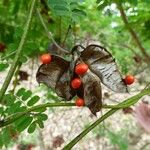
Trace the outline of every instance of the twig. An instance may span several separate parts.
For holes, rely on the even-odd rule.
[[[57,102],[59,103],[49,103],[37,105],[27,109],[27,110],[23,112],[19,112],[7,117],[6,119],[1,122],[0,123],[0,127],[3,127],[8,125],[12,123],[28,113],[36,111],[38,109],[50,107],[60,107],[71,106],[75,106],[75,103],[63,103]],[[103,105],[102,108],[111,108],[113,110],[117,110],[128,107],[135,104],[142,96],[150,94],[150,89],[146,89],[144,90],[138,94],[126,100],[119,104],[115,105]],[[115,111],[111,111],[111,113],[113,112]]]
[[[75,30],[75,22],[74,22],[73,26],[74,30],[73,28],[74,41],[74,46],[76,43],[77,37],[76,39],[77,36]]]
[[[27,110],[23,112],[19,112],[7,117],[4,121],[0,122],[0,127],[3,127],[8,125],[12,123],[20,118],[25,115],[31,112],[33,112],[37,110],[37,109],[51,107],[60,107],[71,106],[75,106],[75,103],[47,103],[45,104],[37,105],[27,109]]]
[[[67,31],[65,35],[64,39],[62,43],[64,45],[68,35],[71,28],[71,25],[69,25],[67,29]]]
[[[41,24],[42,24],[44,28],[46,33],[47,33],[47,37],[51,40],[52,40],[53,43],[62,51],[67,54],[69,54],[69,51],[64,49],[58,45],[56,41],[54,39],[51,32],[50,33],[40,13],[38,9],[37,8],[37,13],[41,22]]]
[[[132,37],[139,49],[145,58],[146,62],[149,63],[150,63],[150,57],[148,53],[147,53],[140,40],[136,33],[130,25],[128,21],[127,17],[122,6],[121,2],[118,2],[116,3],[121,15],[123,21],[125,25]]]
[[[150,85],[150,82],[147,84],[146,85],[143,89],[143,90],[147,89]]]
[[[3,85],[0,92],[0,102],[1,102],[6,91],[9,85],[15,71],[17,66],[18,62],[23,46],[25,42],[26,38],[28,32],[32,17],[33,11],[35,5],[35,1],[37,0],[32,0],[31,6],[29,14],[26,25],[25,25],[23,34],[21,38],[21,40],[19,44],[17,51],[16,49],[16,54],[12,65],[11,66],[9,71],[7,75]]]
[[[105,129],[106,131],[105,122],[106,121],[102,121],[103,133],[104,136],[105,134]],[[102,142],[102,144],[98,144],[102,146],[102,150],[104,150],[104,143],[105,145],[104,141],[105,143],[104,137],[103,135],[101,142]],[[101,109],[101,116],[103,116],[103,111]]]
[[[135,55],[138,55],[135,50],[131,47],[125,44],[122,44],[121,47],[127,48],[131,50]]]
[[[1,58],[2,61],[7,58],[16,53],[16,51],[14,51],[5,56]]]
[[[27,110],[23,112],[19,112],[11,115],[6,118],[1,124],[0,122],[0,127],[3,127],[8,125],[12,123],[20,118],[25,115],[32,112],[36,111],[37,109],[51,107],[60,107],[71,106],[75,106],[75,103],[59,103],[61,102],[57,103],[56,102],[54,103],[48,103],[37,105],[27,109]],[[123,105],[103,105],[102,108],[104,108],[111,109],[109,108],[115,109],[119,109],[129,107],[125,105],[125,104]]]

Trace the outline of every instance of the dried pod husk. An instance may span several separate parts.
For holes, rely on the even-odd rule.
[[[71,78],[69,70],[65,71],[61,77],[59,79],[56,84],[55,90],[58,96],[59,96],[66,99],[67,100],[71,100],[76,94],[75,88],[74,90],[70,85],[71,79]]]
[[[113,91],[118,92],[124,93],[127,92],[127,87],[123,81],[122,77],[115,62],[115,61],[110,53],[104,48],[100,46],[96,45],[89,45],[85,50],[81,52],[81,56],[80,57],[84,63],[86,63],[89,67],[90,70],[98,76],[103,84]]]
[[[37,72],[36,77],[38,83],[43,83],[47,85],[49,87],[55,90],[58,96],[59,96],[67,100],[71,100],[75,95],[76,94],[74,90],[70,87],[70,83],[71,79],[69,71],[70,64],[71,63],[58,56],[52,55],[52,62],[49,64],[42,64],[39,68]]]
[[[98,113],[101,109],[102,105],[102,99],[101,84],[100,79],[93,73],[89,70],[84,75],[80,76],[81,80],[82,80],[83,88],[82,90],[84,91],[83,96],[85,103],[85,104],[95,116],[97,111]]]

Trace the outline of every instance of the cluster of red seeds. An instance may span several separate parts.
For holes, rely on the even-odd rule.
[[[88,67],[89,66],[84,63],[79,63],[81,64],[77,64],[75,67],[75,71],[74,69],[75,72],[78,76],[83,75],[87,72],[88,68]],[[81,79],[78,77],[76,78],[74,78],[71,82],[71,87],[74,89],[79,89],[81,87],[82,83]],[[77,99],[76,100],[76,106],[80,107],[85,105],[84,99],[80,98],[79,98]]]
[[[79,63],[81,64],[76,65],[75,69],[75,73],[78,75],[82,75],[86,73],[88,69],[88,66],[86,64],[82,63]],[[52,58],[50,54],[44,54],[42,55],[41,55],[40,59],[43,65],[44,64],[50,64],[52,60]],[[74,89],[79,89],[82,83],[81,79],[78,77],[76,78],[74,78],[71,82],[71,87]],[[83,99],[81,98],[77,98],[75,103],[77,107],[78,106],[79,107],[84,106],[84,104],[85,104]]]
[[[81,64],[77,64],[75,67],[75,71],[74,69],[75,72],[78,76],[83,75],[87,72],[88,68],[88,65],[84,63],[79,63]],[[74,89],[79,89],[81,87],[82,83],[81,79],[78,77],[76,78],[74,78],[71,82],[71,87]],[[51,63],[52,59],[50,54],[45,54],[41,55],[40,59],[43,64],[47,64]],[[128,85],[132,85],[130,84],[134,83],[135,79],[134,76],[130,75],[127,75],[124,79],[125,84]],[[85,103],[83,99],[81,98],[77,98],[75,104],[76,102],[76,106],[80,107],[85,105]]]

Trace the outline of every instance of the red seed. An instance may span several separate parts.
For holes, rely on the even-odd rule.
[[[49,64],[51,62],[51,58],[52,59],[50,54],[43,54],[40,58],[41,62],[44,64]]]
[[[124,80],[127,85],[130,85],[134,83],[135,79],[135,77],[131,75],[127,75]]]
[[[82,75],[86,73],[88,69],[88,65],[84,63],[82,63],[78,64],[75,68],[75,73],[79,75]]]
[[[72,80],[71,83],[71,87],[74,89],[78,89],[81,85],[82,82],[81,82],[80,78],[76,78]]]
[[[80,107],[85,105],[85,103],[83,99],[79,98],[78,98],[75,103],[76,103],[76,106]]]

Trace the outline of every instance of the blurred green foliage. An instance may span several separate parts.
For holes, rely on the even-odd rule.
[[[150,0],[111,0],[58,0],[39,0],[41,1],[35,6],[38,7],[47,25],[49,30],[53,35],[56,42],[66,49],[71,50],[75,43],[85,43],[92,40],[98,41],[103,46],[107,48],[112,53],[123,73],[123,74],[130,73],[135,74],[142,64],[142,55],[131,37],[122,20],[116,5],[117,2],[121,2],[128,18],[129,24],[136,32],[147,52],[150,54],[150,49],[149,45],[150,41]],[[6,47],[4,50],[0,48],[0,72],[7,69],[13,61],[15,53],[21,38],[24,29],[23,28],[26,21],[31,1],[29,0],[0,0],[0,44],[4,44]],[[47,38],[47,34],[43,28],[35,10],[30,29],[28,33],[24,47],[19,61],[22,63],[26,63],[28,59],[33,59],[37,57],[42,53],[46,52],[51,45],[53,44],[51,40]],[[10,115],[18,112],[22,112],[34,105],[39,101],[39,97],[35,95],[29,90],[21,88],[15,94],[10,92],[4,95],[4,102],[7,107],[0,106],[0,117],[4,118]],[[47,115],[43,113],[46,110],[39,110],[33,116],[30,114],[23,117],[18,120],[10,126],[3,129],[0,135],[0,146],[4,145],[7,146],[12,136],[12,132],[16,133],[24,131],[27,127],[29,133],[33,133],[35,131],[37,124],[40,128],[44,127],[43,121],[47,120]],[[108,135],[112,144],[116,144],[123,150],[127,149],[124,139],[117,140],[121,135],[109,132]],[[57,101],[58,99],[51,90],[47,93],[46,97]]]
[[[12,132],[14,132],[14,134],[18,134],[27,129],[28,133],[33,133],[35,130],[37,125],[38,126],[41,128],[45,127],[44,126],[43,121],[47,120],[48,118],[48,116],[44,113],[42,113],[46,111],[46,109],[36,109],[33,114],[29,113],[28,113],[17,120],[12,124],[3,128],[0,133],[1,138],[0,139],[0,146],[2,147],[3,145],[8,146],[9,142],[11,141],[13,137]],[[24,88],[20,88],[16,93],[12,93],[12,91],[8,91],[10,92],[4,96],[3,101],[4,106],[0,106],[0,114],[1,118],[4,118],[13,114],[26,111],[36,104],[39,101],[40,97],[36,95],[33,94],[32,91],[28,90]],[[8,107],[5,107],[6,106]]]
[[[136,72],[135,66],[137,66],[140,64],[140,60],[142,56],[139,51],[133,40],[125,27],[123,23],[116,5],[116,0],[111,1],[97,0],[64,0],[60,1],[54,0],[41,0],[38,5],[48,27],[54,36],[55,40],[61,45],[65,46],[69,51],[73,47],[76,42],[81,43],[87,40],[93,39],[101,43],[101,45],[107,48],[114,56],[118,62],[124,74],[129,72],[133,73]],[[25,23],[27,11],[29,8],[30,0],[21,0],[23,1],[16,0],[12,1],[8,0],[2,0],[0,3],[0,16],[1,20],[0,25],[0,42],[5,43],[7,48],[4,53],[0,53],[1,58],[5,57],[9,64],[14,57],[15,51],[17,47],[21,37],[23,30],[23,26]],[[122,1],[120,0],[123,4],[124,9],[128,18],[130,25],[137,33],[143,45],[147,51],[149,50],[150,34],[150,12],[149,8],[150,4],[148,0],[144,1],[136,0],[131,1],[129,0]],[[47,37],[45,32],[35,11],[32,23],[32,25],[28,34],[27,40],[22,53],[23,58],[19,58],[21,62],[26,62],[28,58],[34,57],[41,53],[45,52],[52,43]],[[5,66],[1,60],[2,69],[3,68],[8,66],[5,61]],[[12,52],[13,54],[9,56]]]
[[[113,145],[113,149],[118,148],[116,149],[123,150],[128,150],[129,143],[128,140],[128,136],[127,132],[128,133],[125,129],[121,129],[120,131],[112,131],[111,132],[110,127],[109,125],[105,126],[107,125],[103,126],[105,125],[98,125],[97,127],[92,130],[94,131],[92,131],[95,136],[100,139],[105,138],[109,139],[110,144]]]

